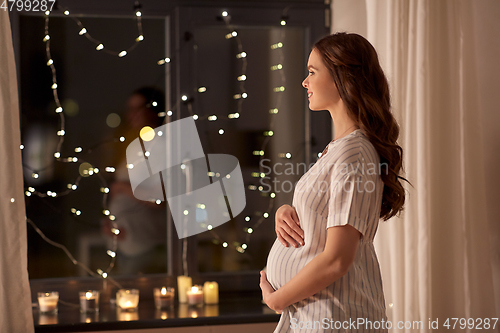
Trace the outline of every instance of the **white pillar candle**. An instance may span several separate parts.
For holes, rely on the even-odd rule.
[[[39,292],[38,295],[39,309],[41,313],[52,313],[57,312],[57,308],[58,304],[59,294],[56,290],[52,292]]]
[[[208,281],[204,283],[203,291],[204,293],[204,300],[205,304],[218,304],[219,300],[219,296],[218,283],[214,281]]]
[[[187,303],[187,291],[191,289],[192,287],[192,278],[187,276],[178,276],[177,279],[178,287],[178,291],[179,303]]]
[[[195,305],[202,304],[204,299],[203,295],[203,291],[201,287],[202,286],[193,286],[190,291],[189,289],[187,292],[188,305]]]

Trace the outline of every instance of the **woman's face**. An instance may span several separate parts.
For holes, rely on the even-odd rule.
[[[332,110],[340,100],[340,96],[333,78],[324,63],[319,53],[316,49],[313,49],[310,54],[307,67],[309,72],[309,74],[302,83],[303,87],[307,89],[309,104],[309,108],[312,110]]]

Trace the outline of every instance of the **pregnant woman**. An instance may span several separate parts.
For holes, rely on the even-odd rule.
[[[309,76],[302,82],[307,91],[310,110],[329,110],[335,126],[335,139],[328,144],[318,161],[304,174],[296,185],[292,206],[284,205],[276,211],[276,225],[277,239],[268,255],[267,274],[262,271],[260,285],[264,300],[270,308],[282,313],[276,332],[387,332],[387,321],[384,296],[379,266],[373,243],[380,219],[387,220],[402,210],[406,194],[401,183],[402,149],[398,144],[399,127],[391,113],[390,96],[387,80],[380,66],[375,48],[364,38],[358,34],[336,33],[320,40],[314,45],[308,61]]]

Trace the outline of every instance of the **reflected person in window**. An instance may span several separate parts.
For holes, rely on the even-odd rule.
[[[164,118],[158,116],[159,111],[164,111],[164,97],[161,91],[152,87],[143,87],[133,92],[127,100],[124,128],[120,129],[121,133],[126,139],[125,144],[119,145],[120,149],[117,155],[115,178],[110,188],[109,207],[111,213],[116,217],[115,221],[120,231],[118,241],[117,272],[124,274],[151,273],[164,272],[166,267],[164,256],[165,252],[166,232],[166,210],[165,203],[158,204],[136,199],[133,194],[129,179],[125,153],[128,144],[139,136],[140,131],[143,127],[148,126],[155,128],[162,125]]]
[[[266,272],[261,272],[261,286],[263,298],[270,308],[282,313],[276,332],[388,332],[382,325],[387,322],[384,294],[379,266],[373,243],[380,219],[387,220],[400,212],[404,206],[405,192],[402,186],[402,148],[398,145],[399,127],[392,115],[388,83],[379,63],[376,51],[366,39],[356,34],[336,33],[319,40],[312,49],[307,66],[309,74],[302,84],[307,91],[310,109],[314,111],[328,110],[334,122],[335,137],[327,146],[319,159],[301,178],[295,188],[292,206],[284,205],[276,211],[276,225],[277,239],[269,253]],[[359,318],[372,322],[371,326],[356,326],[348,325]]]

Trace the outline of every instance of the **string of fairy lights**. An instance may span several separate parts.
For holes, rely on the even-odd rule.
[[[61,191],[50,190],[46,192],[37,191],[32,185],[25,190],[25,196],[35,195],[42,198],[53,198],[68,195],[77,190],[82,179],[90,177],[98,177],[101,185],[100,190],[102,197],[102,214],[108,218],[111,225],[110,229],[112,236],[111,246],[106,252],[110,259],[108,267],[104,270],[99,268],[95,272],[74,257],[65,246],[50,239],[40,230],[32,220],[28,218],[27,221],[46,242],[63,250],[74,264],[81,267],[92,276],[110,280],[119,287],[119,284],[108,276],[115,265],[118,245],[118,237],[120,230],[116,222],[116,218],[108,208],[107,203],[107,197],[110,190],[100,170],[76,155],[85,151],[82,147],[74,147],[75,156],[62,156],[61,151],[66,134],[64,110],[58,95],[58,84],[55,64],[52,58],[50,44],[49,22],[50,12],[45,11],[45,34],[44,39],[47,61],[46,65],[51,68],[52,80],[51,87],[55,104],[55,112],[59,117],[60,126],[56,134],[59,138],[54,156],[54,161],[65,163],[79,163],[79,174],[73,182],[68,184],[66,189]],[[286,82],[286,78],[282,63],[284,58],[283,45],[285,31],[287,7],[284,11],[280,21],[281,29],[279,40],[270,46],[271,50],[278,53],[278,62],[269,69],[273,72],[278,72],[282,82],[272,90],[277,94],[275,105],[269,110],[270,116],[269,130],[263,133],[265,138],[261,148],[252,152],[262,160],[266,153],[266,148],[274,134],[274,115],[278,114]],[[238,51],[236,58],[241,61],[241,69],[237,77],[239,91],[232,96],[237,102],[237,111],[228,115],[229,119],[238,119],[242,109],[243,101],[249,97],[244,85],[247,79],[247,56],[237,31],[231,23],[231,17],[227,11],[220,13],[229,32],[224,37],[237,43]],[[145,38],[142,29],[142,13],[140,4],[136,1],[134,8],[138,34],[131,46],[121,50],[112,50],[107,48],[103,42],[91,36],[88,30],[78,18],[70,14],[69,8],[62,8],[64,15],[73,19],[80,29],[78,34],[87,38],[94,46],[97,51],[121,58],[133,51]],[[276,194],[264,192],[262,186],[249,185],[248,190],[259,191],[264,195],[268,195],[271,199],[264,213],[254,212],[258,219],[252,227],[244,227],[245,236],[245,243],[233,242],[231,247],[240,253],[244,253],[250,242],[250,237],[253,233],[269,215],[273,207]],[[193,112],[191,103],[187,103],[190,115],[196,120],[206,120],[212,122],[217,120],[217,115],[211,115],[200,117]],[[229,243],[223,240],[208,223],[205,227],[214,235],[216,242],[225,248],[230,247]],[[31,171],[31,177],[38,178],[39,173],[51,165],[36,170],[25,165],[23,166]],[[168,56],[155,62],[160,66],[170,64],[172,59]],[[173,116],[173,110],[159,112],[158,117]],[[76,216],[80,216],[83,212],[74,206],[70,212]],[[262,169],[262,163],[259,172],[251,173],[257,178],[265,176]],[[112,173],[116,171],[114,166],[106,166],[103,172]],[[280,153],[278,157],[291,159],[291,153]],[[200,87],[196,90],[200,93],[206,92],[206,87]],[[126,138],[122,136],[115,140],[125,143]],[[185,102],[190,98],[186,95],[182,95],[181,100]],[[251,216],[245,216],[245,222],[251,222]],[[218,132],[222,136],[225,130],[221,127]],[[183,252],[188,251],[186,246]],[[151,101],[153,105],[157,102]],[[21,144],[21,149],[25,148]]]

